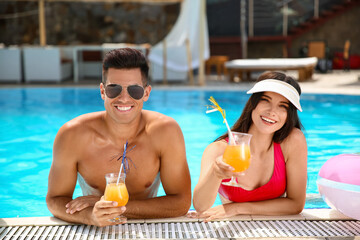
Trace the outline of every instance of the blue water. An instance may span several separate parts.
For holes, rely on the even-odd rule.
[[[20,88],[8,89],[2,88],[0,92],[0,203],[0,218],[10,217],[51,216],[46,206],[45,199],[47,188],[47,179],[52,159],[52,145],[58,129],[67,121],[81,114],[103,110],[103,105],[98,88]],[[301,102],[304,110],[300,115],[304,127],[309,149],[308,170],[309,175],[307,192],[309,195],[318,194],[316,182],[318,172],[323,163],[331,157],[343,153],[351,153],[360,152],[360,96],[303,94]],[[155,90],[151,92],[150,100],[144,104],[144,108],[157,111],[173,117],[180,125],[184,134],[188,161],[192,179],[192,189],[197,184],[202,153],[206,146],[226,130],[220,115],[216,113],[210,114],[205,114],[208,98],[213,95],[226,111],[229,124],[233,124],[240,114],[245,103],[249,96],[242,91],[238,91],[172,90]],[[306,202],[306,208],[325,208],[329,207],[319,198],[313,198]],[[78,186],[75,191],[75,196],[81,195]],[[220,204],[219,198],[214,205]]]

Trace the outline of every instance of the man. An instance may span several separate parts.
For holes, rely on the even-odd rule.
[[[68,122],[61,127],[54,141],[53,160],[49,175],[48,195],[46,199],[48,207],[54,216],[67,221],[99,226],[114,225],[110,220],[120,215],[130,218],[160,218],[181,216],[186,214],[191,204],[191,183],[189,171],[186,159],[184,139],[180,128],[174,119],[153,111],[143,110],[143,103],[148,100],[151,90],[151,86],[147,84],[149,68],[145,58],[139,51],[129,48],[123,48],[110,51],[106,55],[103,62],[103,78],[100,88],[101,97],[104,101],[105,111],[84,114]],[[126,185],[130,196],[130,200],[125,207],[117,207],[117,202],[105,201],[103,195],[105,188],[105,173],[119,172],[125,142],[128,142],[127,158],[131,159],[126,177]],[[85,195],[72,200],[73,192],[78,179]],[[156,197],[160,181],[167,196]]]

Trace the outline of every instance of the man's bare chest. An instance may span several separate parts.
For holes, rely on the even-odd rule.
[[[153,184],[156,179],[160,169],[160,158],[154,149],[149,146],[138,143],[138,144],[130,145],[124,159],[124,148],[109,145],[105,146],[92,146],[83,151],[78,161],[78,172],[82,175],[84,179],[90,186],[103,192],[105,188],[105,174],[112,172],[119,172],[121,166],[123,163],[123,172],[126,171],[127,175],[126,180],[126,184],[130,193],[137,194],[146,191]]]

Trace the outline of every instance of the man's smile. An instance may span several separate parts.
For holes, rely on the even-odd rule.
[[[126,112],[131,110],[132,108],[132,106],[116,106],[117,109],[122,112]]]

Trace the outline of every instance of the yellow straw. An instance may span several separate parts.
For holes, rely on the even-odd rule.
[[[214,109],[206,111],[206,113],[210,113],[215,111],[219,111],[221,114],[224,120],[224,124],[225,123],[228,130],[229,140],[230,142],[234,143],[234,141],[230,128],[226,119],[226,114],[225,110],[221,108],[214,98],[214,97],[211,96],[209,99],[209,101],[214,105],[210,105],[206,106]]]

